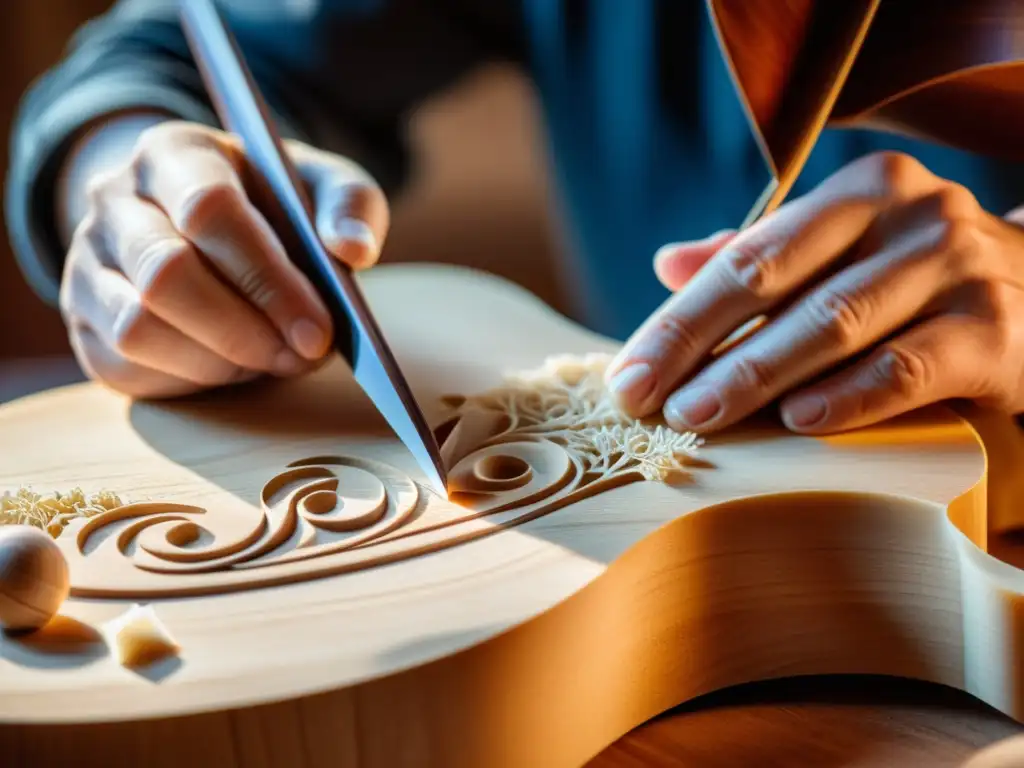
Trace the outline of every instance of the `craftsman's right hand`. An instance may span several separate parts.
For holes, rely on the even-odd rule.
[[[88,375],[114,389],[142,398],[177,396],[212,387],[253,379],[265,374],[287,377],[313,369],[331,349],[332,330],[329,315],[308,281],[290,261],[277,237],[246,191],[242,146],[230,135],[204,126],[177,121],[161,123],[142,131],[128,160],[90,180],[87,208],[71,239],[63,273],[59,303],[75,354]],[[317,229],[329,252],[356,270],[375,264],[389,225],[389,209],[381,189],[365,171],[350,161],[296,142],[285,143],[315,203]]]

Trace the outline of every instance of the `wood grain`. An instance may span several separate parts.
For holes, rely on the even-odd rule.
[[[1023,523],[1014,500],[1021,484],[1004,471],[1021,452],[1019,438],[990,414],[971,413],[969,423],[947,409],[930,409],[907,419],[833,440],[797,440],[769,422],[755,422],[708,447],[708,465],[681,489],[648,482],[608,490],[545,515],[495,525],[488,535],[373,562],[373,567],[232,593],[173,589],[155,605],[183,651],[162,668],[133,676],[112,662],[94,628],[125,610],[129,593],[73,598],[58,621],[30,638],[0,642],[0,747],[17,762],[173,765],[580,765],[626,731],[667,708],[746,681],[829,673],[902,675],[958,688],[1019,719],[1024,711],[1024,682],[1018,657],[1024,620],[1020,550],[1011,535]],[[415,480],[415,471],[335,366],[297,384],[246,388],[173,406],[131,405],[89,385],[15,403],[0,412],[0,428],[21,450],[4,474],[4,482],[109,486],[111,480],[159,496],[157,503],[252,511],[273,467],[344,448],[357,457],[381,460]],[[498,385],[500,366],[534,362],[552,352],[612,351],[610,343],[563,323],[509,288],[444,270],[379,272],[369,280],[424,401],[433,402],[454,382],[466,393]],[[782,70],[764,68],[787,93],[814,97],[808,110],[771,107],[771,95],[745,84],[765,129],[790,118],[808,130],[783,127],[771,144],[808,148],[823,119],[889,128],[1007,154],[1019,149],[1011,130],[977,130],[1005,119],[1013,105],[1014,40],[993,61],[970,60],[957,72],[930,72],[928,86],[887,94],[863,87],[829,115],[838,80],[830,75],[820,88],[795,89],[796,74],[810,75],[806,16],[795,12],[796,36],[780,31]],[[784,757],[741,752],[728,740],[692,760]],[[972,106],[972,122],[946,119],[950,96]],[[851,736],[833,762],[871,759]],[[184,547],[207,542],[195,527],[170,533]],[[878,14],[864,45],[877,43],[892,26],[881,27]],[[71,578],[91,576],[86,546]],[[838,66],[817,69],[817,74],[848,71],[849,48]],[[804,742],[823,765],[833,759],[827,751]],[[726,32],[723,37],[739,52],[752,48]],[[785,51],[786,41],[803,39],[803,49]]]
[[[825,676],[749,684],[703,697],[635,729],[587,764],[587,768],[734,768],[739,765],[769,768],[960,768],[985,748],[1020,735],[1024,730],[1018,723],[950,688],[894,678]],[[1024,759],[997,767],[1021,768]],[[996,768],[997,765],[970,764],[969,768]]]
[[[647,480],[618,486],[513,525],[494,524],[488,535],[358,571],[236,592],[162,597],[151,604],[181,653],[139,674],[120,667],[95,633],[135,601],[116,597],[69,599],[58,623],[29,639],[0,641],[0,748],[25,762],[90,754],[99,764],[226,765],[492,766],[579,766],[636,726],[669,708],[723,688],[758,680],[841,673],[901,675],[961,689],[1014,717],[1021,717],[1019,570],[986,553],[1021,521],[1007,470],[1022,449],[1006,419],[978,412],[967,421],[946,408],[934,408],[870,429],[825,439],[794,437],[766,416],[706,442],[688,479],[678,484]],[[283,464],[311,456],[350,455],[388,465],[417,481],[417,470],[342,369],[331,365],[304,379],[241,387],[171,403],[134,403],[89,383],[31,397],[0,407],[0,436],[21,449],[4,460],[0,487],[109,489],[130,501],[157,500],[249,515],[260,508],[260,492]],[[616,345],[563,319],[525,292],[497,278],[454,268],[391,266],[363,277],[364,288],[431,422],[440,425],[451,415],[450,394],[490,393],[507,382],[509,370],[533,370],[548,356],[614,353]],[[72,562],[72,584],[86,576],[87,559]]]

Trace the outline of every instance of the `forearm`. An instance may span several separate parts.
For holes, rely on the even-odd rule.
[[[148,128],[173,118],[171,114],[157,110],[142,109],[115,113],[84,128],[69,150],[58,174],[55,193],[55,218],[62,247],[67,247],[74,232],[87,210],[87,198],[90,182],[101,174],[125,161],[131,154],[138,138]]]

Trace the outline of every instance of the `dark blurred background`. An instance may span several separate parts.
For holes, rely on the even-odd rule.
[[[482,262],[489,270],[518,282],[561,311],[568,311],[568,295],[552,254],[557,240],[549,213],[549,190],[536,111],[529,85],[514,71],[496,68],[474,75],[420,110],[411,127],[413,141],[420,149],[420,173],[402,199],[393,201],[393,227],[382,258],[388,262],[407,261]],[[0,310],[0,402],[39,389],[83,378],[72,358],[59,313],[45,306],[29,289],[12,257],[6,232],[0,242],[0,286],[4,287]],[[59,58],[75,29],[89,18],[105,11],[113,0],[4,0],[4,24],[0,30],[0,117],[3,135],[2,173],[6,176],[10,121],[26,86]]]

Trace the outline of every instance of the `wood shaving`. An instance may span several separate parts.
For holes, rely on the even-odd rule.
[[[180,648],[151,606],[136,604],[104,626],[104,632],[113,648],[118,663],[127,668],[134,669],[143,668],[177,655]]]
[[[116,494],[106,491],[88,496],[78,487],[67,493],[56,492],[45,496],[24,487],[13,493],[5,492],[0,498],[0,525],[29,525],[44,530],[54,538],[58,537],[71,520],[89,517],[122,506],[122,502]]]

